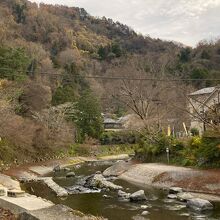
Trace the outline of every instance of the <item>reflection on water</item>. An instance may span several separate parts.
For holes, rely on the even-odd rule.
[[[179,202],[175,200],[168,200],[164,191],[152,188],[145,188],[145,193],[148,198],[147,202],[134,203],[119,201],[117,197],[117,192],[108,192],[89,194],[70,195],[66,198],[59,198],[45,186],[43,184],[33,183],[24,185],[25,189],[29,192],[36,195],[50,200],[57,204],[63,204],[81,212],[99,216],[103,216],[111,220],[145,220],[149,219],[156,220],[195,220],[205,220],[203,219],[213,220],[220,219],[220,205],[216,203],[214,211],[203,214],[199,213],[193,213],[186,208],[184,203]],[[93,174],[97,171],[102,171],[112,164],[94,163],[85,164],[78,168],[73,167],[70,169],[76,173],[76,178],[65,178],[66,172],[60,172],[55,174],[54,179],[58,184],[64,187],[72,186],[82,178],[88,175]],[[121,180],[114,180],[115,184],[123,186],[124,189],[131,193],[144,188],[126,182]],[[142,211],[147,211],[150,213],[145,216],[141,216]],[[144,210],[140,207],[144,205],[148,207]],[[106,198],[102,197],[105,194],[109,196]]]

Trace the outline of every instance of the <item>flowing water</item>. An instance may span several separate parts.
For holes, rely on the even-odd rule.
[[[86,214],[90,214],[98,216],[103,216],[111,220],[149,220],[147,219],[156,220],[183,220],[194,219],[201,220],[205,219],[212,220],[220,219],[220,204],[214,204],[215,206],[214,211],[203,213],[195,213],[186,208],[185,204],[174,200],[167,199],[167,193],[161,190],[150,187],[148,188],[144,188],[140,186],[137,186],[121,180],[115,180],[114,183],[121,186],[130,193],[143,189],[148,199],[146,202],[135,203],[118,201],[117,192],[106,192],[87,194],[70,195],[66,198],[59,198],[50,190],[42,184],[37,183],[25,184],[23,187],[30,193],[52,201],[57,204],[63,204],[80,211]],[[76,173],[76,177],[72,178],[65,178],[66,172],[61,172],[54,174],[50,174],[54,177],[54,181],[63,187],[73,186],[80,178],[93,174],[97,171],[102,171],[111,165],[110,162],[95,162],[91,163],[82,164],[79,168],[73,167],[69,168]],[[145,216],[141,216],[141,212],[145,211],[141,209],[141,205],[145,205],[149,206],[146,210],[150,213]],[[108,198],[104,198],[103,195],[108,195]]]

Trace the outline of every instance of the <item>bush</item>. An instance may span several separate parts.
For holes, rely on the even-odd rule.
[[[137,143],[140,137],[140,136],[137,132],[131,131],[117,131],[119,132],[112,131],[108,131],[103,133],[100,139],[101,144],[104,145],[121,144],[133,144]]]
[[[188,166],[209,167],[219,167],[220,165],[220,138],[218,137],[209,137],[203,136],[202,138],[200,137],[193,137],[189,142],[185,148],[180,152],[179,156],[179,161],[181,165]]]
[[[191,128],[190,133],[191,131],[192,136],[198,136],[199,134],[199,130],[196,128]]]
[[[220,138],[210,138],[204,137],[203,136],[202,141],[197,150],[195,155],[197,159],[198,157],[197,164],[198,166],[213,167],[219,167],[220,165]]]
[[[148,162],[167,162],[167,159],[166,148],[169,148],[170,158],[170,163],[178,161],[179,158],[181,158],[181,153],[184,148],[184,143],[172,137],[169,137],[162,133],[159,134],[155,135],[149,135],[143,136],[140,140],[138,147],[136,149],[135,153],[137,158],[143,161]]]
[[[147,135],[142,137],[140,140],[138,147],[135,152],[137,158],[142,160],[146,162],[160,162],[166,160],[166,148],[171,146],[171,138],[161,133],[162,134],[154,135],[156,136],[151,135]]]

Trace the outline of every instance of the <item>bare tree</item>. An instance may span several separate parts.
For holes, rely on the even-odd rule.
[[[197,127],[203,127],[203,129],[210,129],[218,133],[220,133],[220,103],[218,99],[220,98],[216,97],[216,101],[208,96],[202,95],[189,95],[193,88],[191,85],[188,85],[184,83],[182,83],[182,84],[178,86],[176,91],[179,95],[179,100],[181,100],[181,102],[171,102],[172,107],[176,109],[184,114],[188,116],[189,121],[198,123]]]
[[[170,121],[178,121],[179,116],[183,118],[179,110],[173,107],[172,103],[180,103],[182,109],[186,102],[183,99],[179,99],[181,91],[178,89],[180,82],[169,81],[169,77],[165,74],[167,67],[171,61],[170,59],[165,57],[164,59],[158,61],[151,57],[148,56],[140,60],[138,56],[137,59],[133,59],[127,63],[125,63],[123,70],[120,66],[120,76],[124,76],[126,78],[119,82],[114,83],[114,88],[113,97],[117,100],[122,103],[135,114],[137,115],[140,120],[141,120],[146,131],[152,133],[160,131],[163,127],[167,127]],[[118,73],[117,69],[114,73],[112,70],[113,77]],[[149,79],[153,78],[156,80],[140,80],[144,78]],[[137,79],[133,80],[126,79],[130,77]]]

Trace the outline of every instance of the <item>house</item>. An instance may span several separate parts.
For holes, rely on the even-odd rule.
[[[212,122],[210,123],[215,123],[215,120],[219,120],[219,118],[216,118],[217,114],[213,115],[212,119],[210,116],[210,111],[214,111],[212,110],[217,108],[216,107],[219,109],[220,101],[220,86],[215,86],[217,87],[212,87],[204,88],[200,90],[194,92],[188,95],[189,97],[189,109],[191,116],[191,128],[196,128],[198,129],[200,134],[202,134],[207,128],[207,121]]]
[[[109,131],[110,130],[114,131],[115,130],[119,130],[123,129],[123,126],[121,122],[119,121],[121,120],[118,120],[110,118],[104,118],[104,123],[103,121],[105,131]]]

